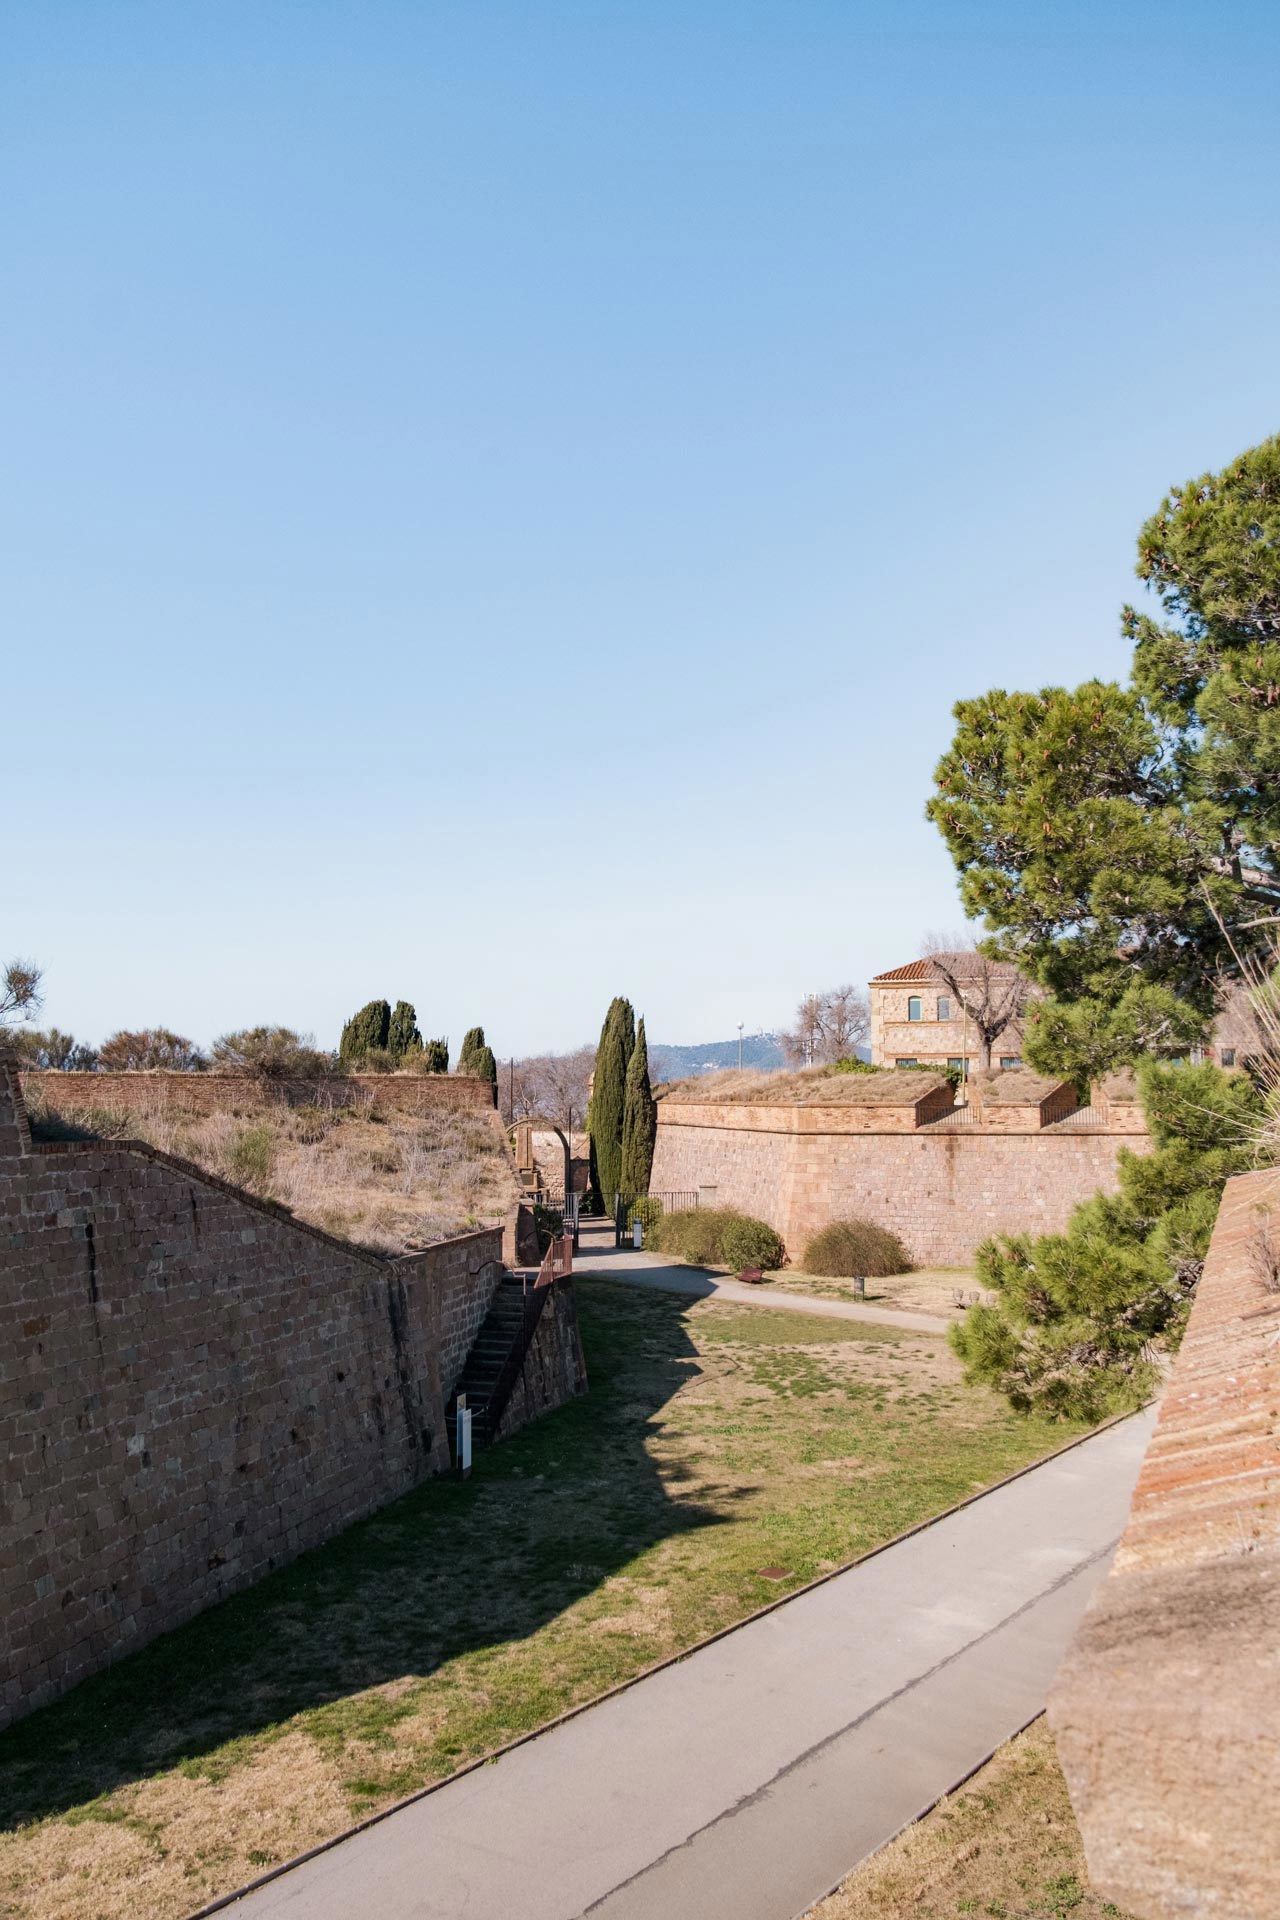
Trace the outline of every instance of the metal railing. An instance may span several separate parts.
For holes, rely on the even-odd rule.
[[[699,1197],[697,1191],[652,1193],[632,1200],[618,1193],[614,1199],[615,1245],[622,1246],[625,1240],[632,1238],[636,1221],[640,1222],[643,1233],[647,1233],[658,1220],[668,1213],[697,1210]]]
[[[573,1237],[566,1234],[552,1241],[534,1278],[524,1278],[521,1320],[515,1338],[498,1374],[485,1406],[485,1438],[489,1444],[496,1440],[499,1424],[519,1378],[545,1305],[556,1281],[572,1275]]]

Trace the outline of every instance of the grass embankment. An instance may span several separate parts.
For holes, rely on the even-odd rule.
[[[577,1283],[592,1392],[482,1458],[471,1482],[433,1481],[251,1591],[204,1615],[0,1737],[0,1914],[25,1920],[171,1920],[361,1817],[649,1666],[1062,1443],[1072,1429],[1016,1418],[994,1396],[962,1388],[957,1365],[940,1338],[689,1299],[593,1279]]]
[[[419,1115],[383,1108],[368,1090],[356,1090],[348,1103],[267,1107],[248,1095],[244,1105],[206,1115],[182,1109],[181,1090],[166,1084],[150,1104],[64,1115],[49,1107],[37,1090],[31,1106],[32,1125],[40,1138],[79,1137],[87,1132],[111,1138],[142,1139],[291,1210],[298,1218],[375,1251],[397,1254],[480,1226],[500,1223],[518,1196],[513,1165],[497,1114],[448,1109]]]
[[[1089,1889],[1080,1837],[1046,1722],[1042,1718],[1004,1747],[965,1786],[853,1872],[838,1891],[813,1909],[812,1920],[966,1920],[967,1915],[992,1920],[1130,1920],[1116,1907]]]

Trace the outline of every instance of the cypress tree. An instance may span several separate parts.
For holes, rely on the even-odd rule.
[[[486,1043],[483,1026],[476,1026],[465,1033],[457,1061],[456,1072],[460,1074],[473,1074],[476,1070],[474,1063],[476,1056]]]
[[[606,1206],[611,1205],[614,1194],[622,1191],[622,1145],[627,1069],[634,1046],[634,1013],[628,1001],[615,997],[606,1016],[597,1053],[590,1109],[591,1158],[596,1194]]]
[[[424,1066],[429,1073],[447,1073],[449,1069],[449,1048],[447,1038],[437,1038],[424,1043]]]
[[[488,1079],[492,1086],[495,1106],[497,1105],[498,1072],[496,1057],[493,1051],[487,1044],[483,1044],[474,1052],[470,1071],[478,1077]]]
[[[423,1043],[416,1019],[416,1011],[408,1001],[399,1000],[390,1016],[387,1046],[393,1057],[401,1059],[408,1055],[422,1053]]]
[[[656,1129],[656,1109],[650,1081],[644,1021],[641,1017],[626,1074],[621,1162],[621,1191],[631,1199],[643,1198],[649,1193]]]
[[[339,1058],[340,1065],[349,1068],[357,1067],[367,1053],[387,1049],[391,1015],[390,1004],[384,999],[369,1002],[344,1025],[340,1041]]]

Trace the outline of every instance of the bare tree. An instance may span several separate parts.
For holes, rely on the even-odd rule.
[[[788,1063],[797,1066],[828,1064],[849,1057],[866,1039],[870,1029],[870,1012],[867,996],[849,983],[804,997],[797,1008],[795,1027],[780,1037]]]
[[[499,1089],[501,1108],[508,1125],[519,1119],[544,1119],[570,1131],[573,1126],[581,1127],[585,1119],[590,1079],[595,1060],[595,1047],[586,1045],[567,1053],[530,1056],[499,1068]]]
[[[33,961],[16,959],[7,964],[0,976],[0,1031],[21,1021],[28,1021],[42,1004],[41,987],[42,971]]]
[[[1032,990],[1030,982],[1013,963],[994,959],[980,949],[971,935],[933,933],[924,936],[924,956],[929,960],[939,981],[944,984],[963,1010],[974,1030],[981,1069],[990,1069],[995,1044],[1012,1024],[1019,1023]]]

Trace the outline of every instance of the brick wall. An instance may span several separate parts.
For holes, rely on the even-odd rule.
[[[493,1087],[487,1079],[454,1075],[355,1075],[303,1080],[260,1080],[244,1075],[163,1072],[71,1073],[22,1069],[23,1094],[34,1111],[41,1102],[69,1116],[97,1111],[154,1113],[168,1110],[201,1116],[223,1111],[247,1116],[279,1105],[340,1107],[364,1102],[375,1111],[417,1115],[462,1109],[493,1112]]]
[[[393,1262],[333,1239],[170,1156],[128,1143],[30,1145],[14,1073],[0,1072],[0,1456],[6,1463],[0,1543],[0,1612],[6,1623],[5,1665],[0,1675],[0,1724],[55,1696],[77,1680],[330,1536],[447,1463],[440,1371],[486,1304],[502,1230],[485,1230]]]
[[[979,1242],[994,1232],[1048,1232],[1064,1228],[1075,1205],[1100,1190],[1114,1191],[1119,1149],[1147,1150],[1146,1133],[1091,1129],[1012,1132],[980,1126],[899,1130],[893,1113],[878,1116],[874,1110],[670,1105],[661,1101],[651,1189],[656,1192],[716,1188],[716,1204],[731,1205],[765,1219],[782,1235],[791,1259],[799,1262],[809,1235],[835,1219],[861,1215],[897,1233],[919,1265],[966,1265]]]
[[[1061,1668],[1050,1701],[1050,1716],[1096,1890],[1131,1914],[1157,1920],[1200,1914],[1232,1920],[1280,1914],[1280,1848],[1276,1845],[1275,1812],[1280,1793],[1280,1290],[1267,1277],[1263,1238],[1280,1251],[1280,1174],[1268,1170],[1229,1181],[1184,1339],[1171,1373],[1112,1570],[1097,1588]]]
[[[412,1256],[414,1265],[420,1257],[430,1262],[429,1282],[432,1287],[439,1341],[438,1364],[442,1395],[446,1404],[503,1275],[503,1227],[481,1230],[429,1248],[423,1256]]]
[[[497,1439],[504,1439],[545,1412],[551,1411],[587,1391],[587,1376],[571,1279],[559,1279],[552,1285],[512,1395],[499,1423]]]

